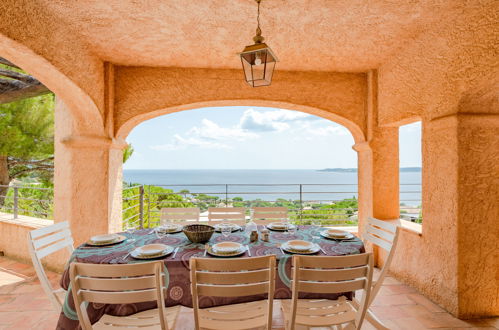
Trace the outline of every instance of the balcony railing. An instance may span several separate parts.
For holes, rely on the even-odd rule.
[[[16,219],[21,215],[49,219],[53,219],[53,188],[39,187],[36,185],[25,185],[21,186],[15,185],[10,186],[0,185],[0,188],[7,188],[4,195],[0,194],[0,207],[0,211],[13,214],[13,218]]]
[[[290,221],[303,224],[318,223],[323,225],[346,226],[356,226],[358,213],[358,198],[357,183],[351,184],[183,184],[161,185],[140,185],[130,186],[123,189],[123,222],[130,222],[139,228],[156,226],[160,220],[160,212],[162,207],[200,207],[202,220],[207,218],[206,212],[209,207],[246,207],[248,219],[251,206],[283,206],[288,207]],[[400,207],[404,217],[410,216],[409,220],[415,220],[415,216],[420,214],[420,206],[409,206],[405,205]],[[420,205],[420,191],[410,190],[400,192],[410,196],[404,202]]]
[[[306,224],[317,221],[322,223],[340,226],[357,225],[358,201],[357,183],[350,184],[187,184],[165,185],[128,185],[123,188],[123,222],[130,222],[142,227],[154,226],[159,223],[161,207],[198,207],[205,213],[208,207],[228,206],[245,207],[249,209],[256,206],[284,206],[289,208],[290,220]],[[4,195],[0,195],[0,211],[12,214],[15,219],[20,215],[32,216],[42,218],[53,219],[53,189],[30,184],[26,185],[0,186],[0,188],[8,188]],[[412,221],[421,222],[421,184],[400,184],[400,218]]]

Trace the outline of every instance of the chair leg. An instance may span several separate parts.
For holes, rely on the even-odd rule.
[[[371,323],[376,329],[383,330],[389,330],[389,328],[384,325],[368,308],[365,318],[369,323]]]

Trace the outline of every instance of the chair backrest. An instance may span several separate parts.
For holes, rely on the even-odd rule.
[[[219,223],[226,222],[230,222],[235,223],[239,225],[245,225],[245,208],[233,207],[222,208],[218,208],[210,207],[208,210],[208,218],[209,222],[213,225]]]
[[[200,209],[196,207],[191,208],[161,208],[161,222],[171,222],[183,225],[190,224],[194,224],[199,222],[200,214]]]
[[[53,306],[56,311],[60,311],[62,306],[62,302],[56,294],[57,290],[54,290],[44,270],[41,260],[45,257],[60,250],[65,249],[71,255],[73,251],[73,241],[68,222],[60,222],[53,225],[33,230],[28,233],[28,248],[32,259],[33,265],[42,286]]]
[[[255,207],[251,209],[253,210],[252,219],[254,223],[262,225],[266,225],[272,222],[279,222],[287,220],[288,214],[288,208],[284,207]]]
[[[343,323],[342,320],[350,321],[354,318],[356,328],[360,329],[367,310],[371,286],[373,270],[373,258],[371,253],[362,254],[343,256],[313,256],[293,255],[293,262],[292,298],[291,321],[291,329],[293,329],[296,321],[298,307],[298,297],[300,292],[321,293],[340,293],[359,290],[364,290],[362,300],[356,314],[353,314],[347,310],[340,310],[341,306],[336,310],[330,311],[337,315],[321,315],[322,320],[317,320],[320,314],[312,315],[300,315],[300,324],[318,324],[318,321],[324,324],[336,324]]]
[[[386,275],[391,263],[396,250],[399,235],[400,227],[395,224],[369,217],[365,226],[364,239],[385,250],[388,254],[379,275],[378,279],[374,285],[371,295],[371,303],[376,296],[382,285],[384,278]]]
[[[272,329],[272,318],[273,300],[275,285],[275,277],[276,259],[275,255],[240,259],[190,258],[191,280],[191,288],[193,299],[194,314],[196,329],[202,328],[219,329],[232,329],[237,323],[237,328],[249,328],[267,325],[267,329]],[[215,320],[201,317],[199,309],[199,296],[233,297],[255,295],[268,293],[267,310],[260,310],[248,311],[243,315],[238,315],[238,321],[233,325],[234,320]]]
[[[84,302],[89,302],[105,304],[122,304],[155,301],[157,302],[160,324],[137,324],[137,326],[161,326],[162,329],[168,329],[167,323],[163,280],[164,282],[163,264],[160,260],[154,262],[120,265],[76,263],[71,264],[70,269],[71,291],[80,323],[83,329],[92,329],[88,316]]]

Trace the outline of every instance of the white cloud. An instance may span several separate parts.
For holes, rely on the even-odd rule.
[[[310,127],[307,129],[307,133],[317,136],[328,136],[335,135],[340,136],[349,135],[349,131],[344,127],[342,126],[328,125],[330,126],[320,127]]]
[[[255,138],[259,135],[247,131],[238,126],[230,128],[225,128],[220,126],[214,122],[205,118],[202,121],[200,127],[195,126],[185,134],[211,140],[229,140],[233,139],[241,141],[251,138]]]
[[[203,139],[192,137],[185,138],[177,134],[174,137],[172,142],[167,144],[150,146],[151,149],[155,150],[166,151],[170,151],[184,149],[191,146],[204,148],[207,149],[231,149],[231,147],[225,144],[217,142],[209,141]]]
[[[250,108],[244,112],[240,120],[239,127],[246,130],[252,131],[269,132],[276,131],[281,132],[291,127],[288,123],[294,122],[298,122],[317,119],[317,117],[305,113],[289,110],[261,111],[257,111]]]

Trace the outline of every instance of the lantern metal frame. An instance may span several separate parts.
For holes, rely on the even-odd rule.
[[[275,54],[267,44],[263,42],[264,38],[261,34],[260,23],[259,19],[260,13],[260,4],[261,0],[254,0],[258,3],[257,24],[256,34],[253,39],[255,43],[252,45],[246,46],[243,51],[239,53],[245,77],[245,81],[252,87],[269,86],[271,83],[276,62],[279,62]],[[260,63],[256,63],[256,59],[260,59]]]

